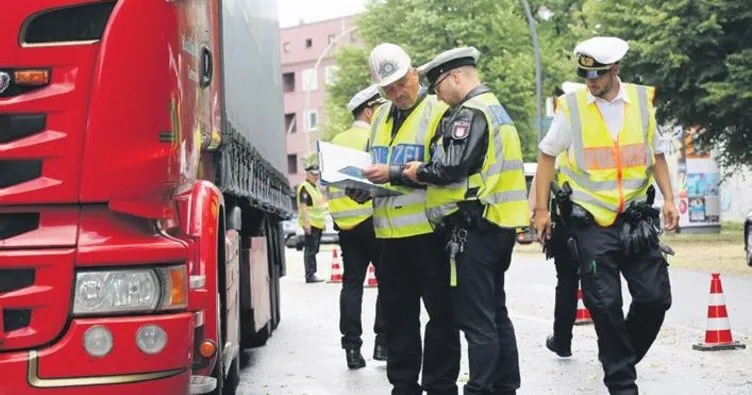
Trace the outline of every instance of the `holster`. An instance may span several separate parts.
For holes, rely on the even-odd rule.
[[[660,248],[660,241],[659,237],[662,232],[660,226],[660,216],[659,211],[652,206],[654,200],[655,190],[652,184],[648,190],[646,201],[635,202],[631,202],[623,214],[624,225],[620,237],[625,251],[627,255],[636,255],[651,249]]]

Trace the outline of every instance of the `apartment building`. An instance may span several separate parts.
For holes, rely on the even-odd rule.
[[[354,16],[344,17],[288,27],[280,29],[281,60],[282,64],[285,114],[285,129],[287,149],[287,163],[288,179],[293,186],[305,179],[303,160],[309,147],[314,150],[319,126],[326,122],[324,111],[325,85],[332,81],[333,73],[336,67],[333,55],[339,46],[358,44],[357,31],[353,29]]]

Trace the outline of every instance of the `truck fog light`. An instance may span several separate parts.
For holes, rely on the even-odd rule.
[[[167,334],[162,328],[156,325],[147,325],[142,327],[137,331],[136,338],[136,342],[139,349],[146,354],[155,354],[160,352],[165,346],[167,342]]]
[[[102,357],[108,354],[112,350],[113,344],[113,338],[111,332],[103,326],[93,326],[86,331],[84,335],[84,348],[91,356],[98,357]]]

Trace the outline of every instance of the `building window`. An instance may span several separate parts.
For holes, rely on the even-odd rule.
[[[306,131],[310,132],[311,131],[315,131],[317,130],[318,122],[318,115],[316,110],[305,111],[305,113]]]
[[[294,113],[289,113],[285,114],[285,128],[286,134],[290,134],[298,132],[297,131],[296,118],[296,114]]]
[[[285,93],[294,92],[295,90],[295,73],[293,72],[289,72],[287,73],[283,73],[283,90]]]
[[[312,45],[312,40],[313,39],[310,38],[306,39],[305,44],[305,45],[307,49],[311,48],[313,44]]]
[[[283,52],[285,53],[289,53],[290,51],[290,42],[285,42],[283,45]]]
[[[331,85],[335,83],[336,81],[336,73],[339,68],[339,67],[335,65],[330,65],[332,66],[326,66],[325,71],[325,84],[327,85]]]
[[[334,34],[330,34],[328,37],[328,44],[330,44],[334,43],[336,36]]]
[[[302,79],[303,91],[313,91],[318,89],[318,80],[316,70],[312,68],[303,70]]]
[[[288,154],[287,157],[288,174],[297,174],[298,166],[297,154]]]

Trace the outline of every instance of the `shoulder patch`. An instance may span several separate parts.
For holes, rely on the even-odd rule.
[[[494,119],[494,121],[501,125],[508,124],[512,124],[513,122],[511,118],[503,106],[499,104],[496,104],[488,106],[489,113],[490,112]]]
[[[456,140],[463,140],[468,137],[470,129],[470,122],[464,121],[454,121],[452,127],[452,138]]]

